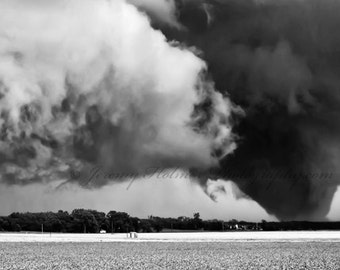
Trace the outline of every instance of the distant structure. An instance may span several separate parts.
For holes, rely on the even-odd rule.
[[[106,234],[106,230],[100,230],[100,234]]]
[[[137,232],[131,232],[128,234],[128,238],[138,238],[138,236]]]

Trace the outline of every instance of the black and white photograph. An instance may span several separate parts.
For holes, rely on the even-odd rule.
[[[0,270],[52,270],[167,269],[182,270],[313,269],[340,270],[340,0],[0,0]]]

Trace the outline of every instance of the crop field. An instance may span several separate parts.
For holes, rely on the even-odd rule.
[[[197,243],[183,242],[175,243],[171,242],[131,243],[115,242],[117,243],[0,243],[0,269],[115,269],[335,269],[340,269],[340,243],[315,243],[311,242],[275,243],[244,242],[232,243],[211,243],[207,242]]]
[[[330,241],[322,240],[301,240],[297,241],[287,240],[281,241],[253,240],[231,241],[164,241],[158,240],[146,241],[130,240],[124,241],[103,242],[99,241],[64,242],[56,241],[50,242],[44,241],[40,242],[32,241],[14,241],[10,242],[0,241],[0,269],[93,269],[333,269],[340,270],[340,241],[334,240]],[[4,239],[4,234],[0,234],[0,239]]]
[[[235,231],[233,232],[215,232],[175,233],[138,233],[138,239],[127,238],[127,233],[103,234],[74,234],[70,233],[66,234],[58,233],[43,233],[0,233],[0,242],[129,242],[133,241],[144,242],[193,242],[224,242],[262,241],[266,242],[305,241],[315,241],[340,242],[340,231],[285,231],[281,232],[273,231]]]

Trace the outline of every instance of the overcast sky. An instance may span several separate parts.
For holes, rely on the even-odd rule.
[[[1,0],[0,8],[0,214],[16,211],[40,211],[81,208],[128,211],[131,215],[143,217],[148,215],[177,216],[200,212],[203,218],[265,220],[308,220],[339,219],[340,153],[340,82],[339,25],[340,2],[329,0],[290,1],[226,0],[182,0],[180,5],[174,0]],[[127,189],[129,181],[116,176],[144,175],[150,168],[173,169],[190,172],[192,180],[148,178],[136,181]],[[92,169],[100,165],[101,171],[94,181],[84,182]],[[104,177],[106,172],[113,173],[116,177]]]
[[[113,185],[94,190],[83,190],[76,186],[70,187],[53,192],[54,187],[36,184],[23,187],[2,187],[0,191],[0,204],[1,206],[0,215],[7,215],[15,211],[56,211],[60,209],[71,211],[76,208],[86,208],[107,212],[111,210],[126,211],[132,216],[145,217],[152,215],[165,217],[192,216],[194,212],[199,212],[204,219],[218,219],[227,220],[234,219],[251,221],[272,220],[277,220],[274,216],[270,215],[260,206],[254,200],[243,198],[237,199],[237,193],[239,192],[231,182],[218,181],[216,184],[212,182],[209,190],[213,191],[215,185],[225,185],[225,193],[216,193],[216,203],[212,200],[204,193],[202,189],[188,180],[160,179],[137,180],[128,188],[129,184],[127,183]],[[335,196],[328,218],[331,220],[340,220],[340,189]]]

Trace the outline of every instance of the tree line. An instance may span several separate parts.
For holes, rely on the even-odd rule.
[[[202,229],[202,222],[197,212],[193,218],[181,217],[177,219],[169,218],[164,218],[149,216],[146,220],[131,216],[127,213],[123,212],[111,211],[107,213],[89,209],[75,209],[70,213],[66,211],[60,210],[58,212],[22,213],[15,212],[5,217],[0,217],[0,231],[38,231],[51,232],[74,233],[97,233],[103,230],[114,233],[120,233],[132,231],[141,232],[159,232],[166,228],[172,228],[175,230],[195,230]]]
[[[150,216],[146,219],[142,219],[128,215],[130,214],[124,212],[110,211],[106,213],[88,209],[76,209],[69,213],[66,211],[33,213],[13,213],[5,217],[0,217],[0,231],[36,231],[70,233],[97,233],[103,230],[109,233],[121,233],[133,231],[140,232],[180,231],[184,230],[189,231],[195,231],[199,230],[212,231],[243,230],[264,230],[268,231],[275,230],[340,230],[340,222],[311,222],[303,221],[281,222],[267,222],[264,220],[259,223],[240,221],[234,219],[226,222],[221,220],[202,220],[199,213],[194,213],[193,217],[187,217],[183,216],[176,218],[166,218],[154,216]]]

